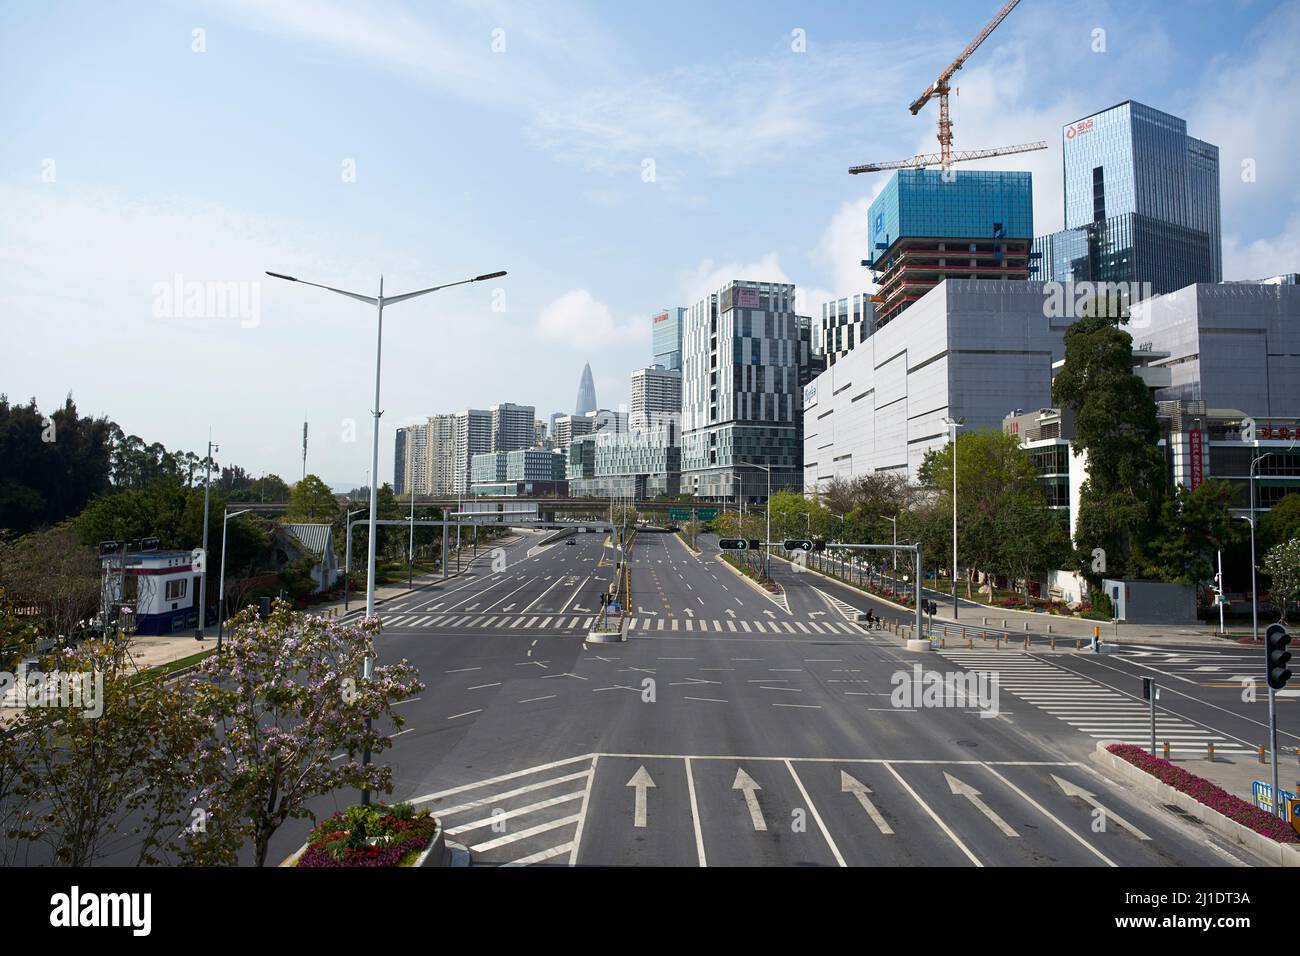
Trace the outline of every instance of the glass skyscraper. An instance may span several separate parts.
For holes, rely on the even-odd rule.
[[[663,310],[652,318],[652,347],[655,365],[660,365],[667,369],[682,369],[682,336],[685,308],[675,307]]]
[[[1222,278],[1218,147],[1187,135],[1185,120],[1135,102],[1127,101],[1063,127],[1064,231],[1035,239],[1035,278],[1060,281],[1149,282],[1153,294],[1168,293],[1197,282],[1219,282]]]

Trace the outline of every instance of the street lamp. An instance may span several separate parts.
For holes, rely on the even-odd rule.
[[[893,529],[893,543],[895,549],[892,553],[892,567],[896,576],[897,571],[897,516],[892,517],[880,515],[881,519],[891,522]]]
[[[350,590],[351,532],[353,515],[364,513],[366,508],[347,511],[345,518],[345,583],[344,587],[345,615],[348,611]]]
[[[766,523],[766,528],[764,550],[764,576],[770,580],[770,553],[771,531],[771,466],[745,461],[741,461],[737,463],[744,466],[758,468],[766,472],[767,478]]]
[[[205,483],[203,533],[202,539],[203,569],[200,575],[200,588],[198,618],[195,639],[200,641],[204,640],[204,629],[206,618],[206,590],[209,523],[208,519],[210,491],[210,477],[213,451],[219,452],[220,448],[212,443],[210,428],[205,461]]]
[[[295,277],[267,271],[269,276],[322,289],[375,306],[377,310],[375,384],[375,399],[372,414],[374,419],[370,487],[370,508],[367,569],[366,619],[374,617],[376,565],[377,513],[377,490],[379,445],[380,405],[380,381],[382,350],[382,317],[384,307],[447,288],[501,277],[508,274],[503,270],[394,296],[385,296],[383,292],[383,276],[380,277],[378,295],[374,297],[301,280]],[[373,676],[373,660],[368,654],[364,660],[363,677],[367,681]],[[368,747],[363,755],[363,763],[369,765],[371,756]],[[362,792],[362,804],[369,804],[368,790]]]
[[[221,651],[224,620],[224,587],[227,544],[227,531],[229,519],[248,512],[253,509],[244,509],[232,513],[226,509],[223,518],[222,555],[220,568],[219,581],[218,635],[217,640],[217,652],[219,657]]]
[[[952,520],[953,534],[952,592],[954,620],[958,617],[957,572],[958,572],[957,511],[957,429],[964,424],[964,417],[947,417],[942,421],[952,429],[952,464],[953,486],[952,490],[953,506]]]

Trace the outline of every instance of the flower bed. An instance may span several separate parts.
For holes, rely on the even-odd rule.
[[[349,807],[320,822],[309,835],[307,846],[295,865],[301,867],[400,867],[413,865],[435,837],[438,823],[428,810],[415,811],[408,803],[394,806],[377,805]]]
[[[1284,843],[1300,844],[1300,838],[1285,820],[1275,816],[1242,799],[1228,793],[1220,787],[1163,759],[1153,757],[1140,747],[1126,744],[1112,744],[1105,749],[1109,752],[1151,775],[1163,783],[1193,798],[1198,802],[1265,837]]]

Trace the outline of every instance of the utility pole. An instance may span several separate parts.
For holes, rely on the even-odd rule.
[[[210,491],[210,480],[213,451],[219,451],[219,446],[213,446],[210,428],[205,463],[205,483],[202,545],[203,559],[203,568],[200,574],[200,589],[197,628],[195,634],[195,639],[200,641],[204,640],[204,629],[206,614],[206,589],[209,533],[208,522]]]
[[[304,419],[302,442],[302,477],[305,481],[306,471],[307,454],[308,442],[308,422]]]
[[[958,618],[958,601],[957,586],[958,564],[957,489],[957,430],[964,422],[964,418],[954,417],[944,418],[944,423],[951,427],[952,431],[952,563],[952,590],[953,612],[954,619]]]

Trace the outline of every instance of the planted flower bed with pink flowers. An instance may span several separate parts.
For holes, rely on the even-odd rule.
[[[415,811],[408,803],[395,806],[353,806],[320,822],[310,834],[306,848],[295,864],[299,867],[404,867],[414,865],[436,836],[437,822],[427,810]]]
[[[1230,794],[1215,784],[1191,773],[1163,759],[1154,757],[1140,747],[1126,744],[1112,744],[1105,749],[1109,752],[1151,775],[1163,783],[1185,794],[1213,810],[1261,835],[1282,843],[1300,844],[1300,839],[1287,822],[1257,807],[1253,804]]]

